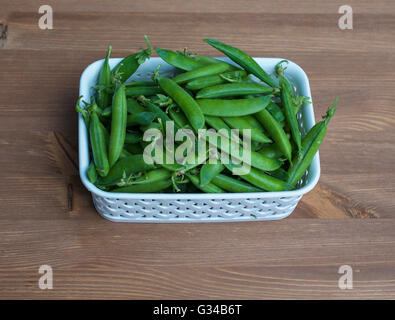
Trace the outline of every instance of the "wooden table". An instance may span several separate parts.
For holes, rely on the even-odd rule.
[[[41,30],[38,26],[40,1],[7,0],[0,5],[0,147],[0,298],[81,298],[176,299],[211,298],[238,299],[295,298],[322,299],[395,298],[395,129],[395,37],[395,1],[346,1],[353,9],[354,30],[339,30],[339,7],[345,1],[207,1],[117,1],[117,5],[112,1],[48,1],[54,11],[53,30]],[[77,116],[74,110],[82,70],[91,62],[104,57],[107,45],[113,45],[113,57],[122,57],[144,45],[143,34],[148,34],[154,46],[179,50],[188,45],[191,51],[213,56],[219,54],[200,40],[205,37],[212,37],[237,46],[254,56],[283,57],[298,63],[309,75],[317,121],[337,95],[338,108],[320,152],[322,171],[319,185],[303,199],[291,217],[282,221],[216,224],[115,224],[100,218],[93,207],[90,195],[81,184],[78,176],[69,177],[62,155],[67,154],[72,162],[76,160],[77,134]],[[338,288],[339,268],[349,264],[353,270],[353,290],[342,290]],[[53,290],[39,290],[40,265],[50,265],[53,270]],[[68,195],[73,194],[73,210],[69,210]]]

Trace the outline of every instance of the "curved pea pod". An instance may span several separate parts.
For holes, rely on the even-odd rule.
[[[93,157],[94,162],[96,169],[100,176],[106,176],[109,171],[109,163],[107,155],[107,148],[105,134],[103,128],[101,124],[98,116],[96,112],[92,112],[90,118],[90,126],[89,131],[91,146]]]
[[[109,59],[111,52],[112,48],[110,45],[108,48],[107,55],[104,62],[102,69],[100,71],[98,79],[98,85],[103,87],[106,88],[110,86],[111,86],[111,70],[109,64]],[[101,89],[97,91],[97,97],[96,101],[98,105],[101,109],[105,109],[109,104],[110,102],[110,94],[105,89]]]
[[[248,72],[254,75],[261,80],[269,85],[273,87],[277,86],[276,82],[262,69],[256,61],[244,52],[239,49],[223,43],[219,41],[211,39],[204,39],[204,41],[220,51],[229,57],[233,61],[242,67]]]
[[[135,73],[138,68],[144,61],[150,57],[151,53],[151,46],[147,36],[145,34],[144,37],[147,43],[148,48],[146,49],[128,56],[121,60],[118,65],[116,65],[112,71],[113,80],[117,79],[121,83],[123,83],[131,77]]]
[[[113,98],[112,111],[112,116],[110,136],[109,147],[109,159],[110,167],[112,167],[118,159],[123,147],[126,133],[127,117],[127,105],[125,91],[125,86],[121,85],[115,93]]]
[[[137,113],[129,114],[127,117],[127,126],[131,126],[140,125],[144,126],[148,125],[152,122],[155,117],[155,116],[153,113],[149,112],[141,112]]]
[[[240,130],[240,133],[243,133],[243,130],[247,129],[251,130],[251,139],[258,142],[263,143],[270,143],[273,141],[268,137],[261,131],[251,126],[249,121],[247,120],[242,117],[223,117],[223,119],[228,125],[234,129],[236,129]]]
[[[126,96],[131,97],[137,97],[142,95],[145,96],[152,96],[154,95],[163,93],[163,91],[160,87],[156,86],[135,86],[131,87],[127,87],[126,90]]]
[[[277,88],[273,88],[269,86],[256,83],[225,83],[227,84],[222,84],[210,87],[205,88],[197,92],[196,97],[198,99],[209,98],[207,99],[217,98],[230,97],[247,95],[252,94],[273,94],[279,91]]]
[[[189,71],[202,67],[206,65],[206,63],[197,61],[190,58],[182,54],[177,53],[170,50],[155,48],[155,50],[162,59],[169,64],[177,68],[181,69],[185,71]]]
[[[200,99],[196,100],[200,107],[204,115],[224,117],[236,117],[243,116],[256,113],[266,108],[272,97],[271,95],[267,95],[269,96],[247,99],[222,100],[220,99]]]
[[[291,166],[288,172],[288,182],[293,188],[302,177],[305,173],[307,169],[310,165],[316,153],[321,145],[324,138],[326,134],[328,124],[330,120],[333,116],[335,112],[335,107],[338,101],[337,97],[331,108],[327,112],[326,116],[322,117],[325,119],[323,121],[319,122],[312,127],[304,138],[302,142],[302,153],[301,157],[296,156],[293,162],[293,166]]]
[[[237,70],[235,71],[231,71],[222,73],[218,75],[214,75],[202,77],[189,81],[185,86],[185,88],[192,90],[199,90],[204,88],[213,86],[225,83],[231,81],[237,82],[247,75],[246,71],[242,70]]]
[[[202,129],[205,123],[205,119],[203,114],[200,108],[198,103],[194,100],[192,96],[188,94],[185,90],[172,80],[168,78],[164,77],[159,77],[158,82],[160,86],[176,103],[182,110],[194,130]]]
[[[144,184],[136,184],[124,187],[117,188],[111,191],[111,192],[116,193],[152,193],[161,191],[166,189],[172,186],[172,182],[169,178],[165,180],[155,181],[155,182]]]
[[[224,190],[223,190],[219,187],[211,183],[208,184],[203,186],[200,183],[200,179],[196,176],[190,174],[186,174],[186,175],[190,180],[195,187],[206,193],[224,193]]]
[[[292,149],[291,144],[285,132],[279,122],[277,122],[268,110],[263,110],[255,114],[255,116],[260,122],[263,126],[270,137],[274,140],[278,147],[289,161],[292,162]]]
[[[212,179],[224,170],[225,168],[218,160],[217,163],[211,163],[207,162],[203,164],[200,170],[200,182],[201,186],[205,186],[210,183]]]
[[[291,189],[288,183],[276,178],[266,174],[259,170],[251,167],[249,173],[239,176],[244,180],[257,187],[267,191],[285,191]],[[238,166],[231,164],[225,164],[226,168],[231,171]]]
[[[257,192],[262,192],[263,190],[243,181],[239,180],[236,179],[223,174],[218,174],[212,179],[212,183],[217,186],[228,192],[238,193]]]
[[[132,155],[119,160],[110,170],[106,176],[98,180],[98,185],[103,186],[109,186],[117,184],[122,178],[126,178],[132,174],[134,174],[143,171],[151,170],[154,166],[145,162],[142,153],[137,155]]]
[[[218,74],[229,70],[230,69],[230,65],[225,63],[215,63],[217,64],[213,64],[209,65],[180,74],[174,77],[172,80],[178,84],[182,84],[197,78],[207,76]]]

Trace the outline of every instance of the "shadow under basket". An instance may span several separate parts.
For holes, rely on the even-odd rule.
[[[87,176],[87,171],[90,162],[88,133],[83,118],[79,114],[79,164],[81,180],[85,186],[92,194],[94,205],[99,214],[109,220],[116,222],[172,222],[218,222],[275,220],[284,218],[291,214],[304,194],[312,190],[317,183],[320,175],[320,165],[318,151],[308,170],[295,190],[278,192],[238,193],[211,194],[203,193],[196,194],[170,193],[153,193],[149,194],[123,193],[114,193],[103,191],[90,182]],[[167,76],[173,76],[176,70],[160,58],[149,58],[129,80],[136,81],[151,80],[152,72],[161,63],[160,74]],[[99,60],[89,65],[82,74],[80,81],[80,96],[89,101],[94,92],[92,88],[96,83],[99,72],[105,60]],[[287,75],[292,81],[300,95],[311,97],[309,82],[305,72],[297,65],[290,61],[287,67]],[[314,117],[313,104],[304,104],[297,116],[302,135],[308,131],[314,124]],[[283,59],[277,58],[255,58],[258,64],[269,74],[273,74],[275,65]],[[110,59],[110,66],[114,67],[121,59]],[[218,58],[224,61],[232,63],[228,58]]]

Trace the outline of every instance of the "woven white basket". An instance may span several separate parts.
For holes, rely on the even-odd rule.
[[[86,187],[92,194],[94,204],[99,214],[105,218],[117,222],[216,222],[272,220],[285,218],[292,213],[303,194],[307,193],[317,184],[320,173],[319,154],[316,154],[308,171],[300,183],[298,190],[279,192],[242,193],[208,194],[131,194],[106,192],[99,189],[88,180],[87,171],[89,164],[89,150],[87,129],[81,115],[79,115],[79,164],[81,180]],[[80,81],[80,94],[88,101],[93,93],[92,88],[96,83],[98,75],[104,60],[99,60],[89,65],[82,74]],[[149,58],[137,71],[131,80],[150,80],[153,71],[158,64],[162,65],[159,73],[171,76],[176,70],[159,58]],[[309,82],[305,72],[293,62],[289,62],[287,69],[287,74],[292,80],[301,95],[311,97]],[[313,105],[304,105],[298,115],[299,123],[302,133],[310,129],[315,123],[314,118]],[[254,58],[269,75],[274,72],[274,66],[283,59],[273,58]],[[121,59],[110,59],[110,67],[115,66]],[[224,61],[231,62],[228,58],[219,58]]]

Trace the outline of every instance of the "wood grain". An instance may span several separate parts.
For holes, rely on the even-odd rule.
[[[257,298],[356,299],[395,298],[394,237],[395,218],[395,110],[393,104],[395,100],[395,44],[392,31],[395,27],[395,1],[348,1],[354,12],[354,29],[342,31],[338,29],[339,7],[344,1],[241,1],[229,0],[188,2],[179,0],[117,1],[117,5],[110,1],[57,1],[52,3],[54,11],[54,30],[41,30],[38,26],[40,1],[6,0],[0,6],[0,206],[0,298],[172,298],[205,298],[210,299]],[[317,121],[337,95],[340,102],[320,152],[322,174],[318,186],[303,198],[294,213],[287,220],[265,223],[196,224],[186,225],[114,224],[99,218],[93,206],[90,194],[85,190],[68,159],[75,163],[77,144],[77,116],[74,110],[81,73],[90,62],[103,58],[107,45],[112,44],[114,57],[124,56],[144,45],[143,34],[148,34],[154,46],[180,50],[186,45],[194,52],[215,56],[220,54],[201,41],[206,37],[216,38],[237,46],[254,56],[282,57],[294,61],[304,69],[309,78]],[[38,290],[38,266],[49,263],[54,269],[54,291]],[[339,266],[350,264],[354,271],[354,290],[340,290],[337,285]],[[68,185],[72,185],[72,211],[69,201]]]

